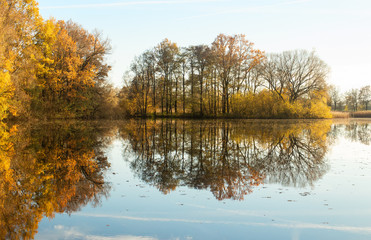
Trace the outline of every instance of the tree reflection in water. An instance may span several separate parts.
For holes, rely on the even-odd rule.
[[[37,231],[38,224],[44,216],[53,217],[55,213],[70,213],[76,211],[90,202],[97,205],[102,197],[107,197],[111,186],[104,182],[103,173],[110,166],[102,150],[108,143],[107,131],[93,127],[89,124],[60,124],[56,123],[51,124],[23,128],[14,126],[9,130],[5,125],[1,125],[0,142],[0,168],[0,239],[31,239]]]
[[[341,136],[346,137],[344,138],[349,139],[354,142],[359,142],[366,145],[370,145],[371,143],[371,127],[369,121],[370,120],[364,120],[356,119],[358,120],[348,119],[336,119],[331,126],[331,131],[329,135],[333,142]]]
[[[155,186],[162,192],[166,194],[180,186],[210,190],[218,200],[228,199],[241,200],[257,186],[263,183],[277,183],[287,186],[303,187],[312,184],[323,176],[329,169],[325,157],[330,145],[340,136],[369,145],[371,132],[368,122],[358,122],[332,123],[332,121],[280,121],[216,120],[208,121],[174,120],[165,119],[154,121],[136,120],[121,122],[119,126],[119,135],[129,148],[127,153],[135,157],[130,163],[133,172],[147,183]],[[0,239],[28,239],[33,237],[37,230],[38,224],[44,216],[53,217],[55,213],[71,213],[79,210],[88,203],[98,205],[103,197],[107,197],[111,186],[104,181],[104,172],[110,167],[104,151],[116,135],[115,123],[110,122],[108,128],[104,125],[108,123],[77,122],[68,124],[57,123],[29,126],[16,126],[10,127],[0,123]]]
[[[346,130],[345,128],[346,137],[351,139],[352,141],[356,142],[360,142],[366,145],[370,145],[371,141],[371,128],[368,123],[364,122],[356,123],[358,122],[353,122],[346,125],[345,126]]]
[[[331,128],[331,121],[201,121],[169,120],[143,121],[127,122],[120,127],[120,134],[122,138],[128,140],[136,159],[131,162],[131,167],[135,174],[147,183],[154,185],[161,191],[166,194],[180,186],[187,186],[198,189],[209,189],[218,200],[228,199],[243,200],[245,195],[252,192],[253,188],[263,183],[278,183],[288,186],[304,186],[311,185],[328,171],[328,166],[324,158],[329,146],[327,135]]]

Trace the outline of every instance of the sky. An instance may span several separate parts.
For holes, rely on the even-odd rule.
[[[116,86],[120,88],[123,84],[122,76],[129,68],[134,57],[153,47],[166,38],[180,46],[185,46],[201,44],[211,44],[218,34],[222,33],[231,35],[238,34],[245,34],[247,39],[255,44],[255,47],[268,53],[276,53],[284,51],[298,49],[315,50],[318,56],[328,64],[331,70],[328,83],[339,86],[342,92],[367,85],[371,85],[371,0],[365,0],[135,0],[38,0],[41,14],[46,19],[52,17],[58,20],[71,20],[78,23],[91,32],[96,29],[102,31],[105,36],[110,39],[112,51],[107,60],[113,67],[108,79]]]

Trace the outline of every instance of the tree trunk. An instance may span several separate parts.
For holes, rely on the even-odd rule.
[[[156,116],[156,84],[155,73],[152,74],[154,74],[153,77],[153,104],[154,112],[154,116]]]
[[[202,75],[204,74],[201,74],[200,79],[200,116],[203,116],[203,98],[202,100],[203,94],[203,77]]]
[[[183,114],[185,114],[185,75],[183,70],[183,77],[182,75],[183,85]]]

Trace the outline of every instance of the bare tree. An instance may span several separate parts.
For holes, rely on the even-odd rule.
[[[185,114],[186,102],[186,76],[188,71],[187,56],[187,49],[185,48],[181,48],[180,51],[179,55],[178,53],[178,58],[177,60],[179,64],[179,68],[177,69],[176,74],[178,78],[181,78],[182,92],[182,104],[183,114]]]
[[[335,112],[336,111],[339,104],[341,100],[341,96],[340,91],[338,86],[330,85],[328,91],[331,103],[334,107]]]
[[[260,88],[263,87],[264,83],[263,72],[264,72],[264,68],[262,64],[255,65],[244,77],[243,79],[245,82],[243,86],[244,88],[244,92],[245,94],[248,92],[255,93],[253,94],[257,93]]]
[[[359,90],[357,89],[353,89],[349,91],[345,94],[345,99],[348,110],[356,111],[358,110],[359,100]]]
[[[368,109],[368,104],[371,100],[371,89],[370,85],[366,86],[365,86],[360,89],[359,94],[359,98],[361,103],[365,108],[366,112]]]
[[[265,69],[264,78],[267,83],[269,88],[278,94],[283,100],[285,94],[287,94],[290,102],[293,102],[300,98],[308,98],[310,93],[314,91],[320,91],[326,89],[326,79],[329,72],[329,68],[320,58],[316,56],[315,52],[309,52],[305,50],[296,50],[294,51],[288,51],[278,54],[270,54],[264,65]]]
[[[196,45],[198,46],[194,46],[190,47],[190,53],[195,60],[195,66],[197,71],[199,88],[199,104],[200,109],[199,111],[201,117],[203,114],[203,106],[204,86],[205,74],[206,68],[209,63],[210,56],[211,51],[209,47],[206,45]]]
[[[172,112],[172,100],[173,88],[172,90],[173,83],[172,83],[174,72],[177,66],[177,62],[175,61],[176,57],[179,52],[179,49],[176,43],[173,43],[167,39],[165,39],[155,48],[157,63],[161,74],[162,82],[162,88],[161,105],[162,113],[164,113],[164,100],[166,105],[166,113],[168,114]]]

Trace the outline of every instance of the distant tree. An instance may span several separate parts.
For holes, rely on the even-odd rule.
[[[330,102],[334,107],[333,111],[334,110],[336,111],[341,100],[341,96],[340,92],[339,87],[332,85],[330,87],[329,85],[328,93],[330,98]]]
[[[359,101],[359,90],[357,89],[352,89],[345,94],[345,99],[346,105],[348,110],[354,111],[358,111]]]
[[[359,98],[361,103],[365,108],[366,112],[368,109],[368,105],[371,100],[371,89],[370,85],[366,86],[365,86],[360,89],[359,94]]]

